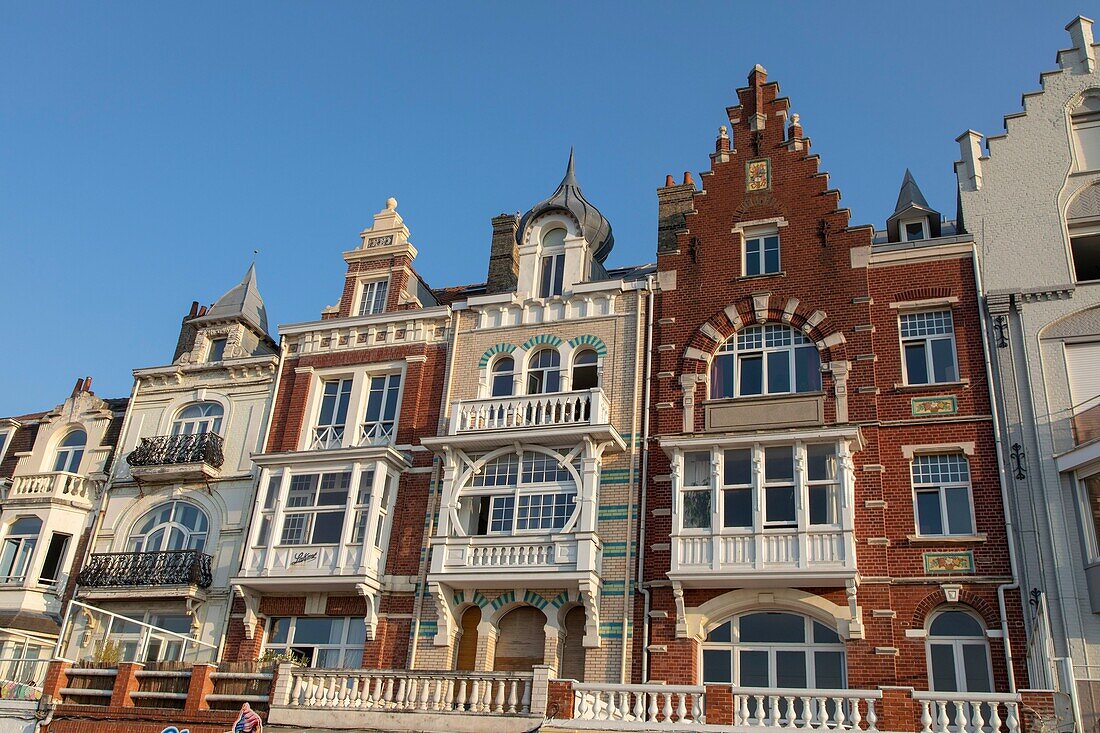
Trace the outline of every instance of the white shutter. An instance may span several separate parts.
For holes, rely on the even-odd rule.
[[[1066,362],[1072,402],[1074,406],[1079,406],[1100,396],[1100,341],[1094,342],[1065,344]]]

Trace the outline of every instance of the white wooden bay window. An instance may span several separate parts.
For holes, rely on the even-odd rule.
[[[522,458],[514,453],[507,453],[489,461],[471,479],[459,501],[459,527],[466,536],[507,535],[542,532],[560,532],[568,525],[576,509],[577,487],[571,473],[556,457],[532,451],[523,451]]]

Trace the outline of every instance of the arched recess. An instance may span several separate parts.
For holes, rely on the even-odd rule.
[[[221,494],[202,491],[176,491],[166,494],[145,496],[135,501],[126,508],[110,529],[113,533],[111,544],[112,552],[124,552],[133,527],[141,518],[158,505],[167,502],[184,501],[197,505],[208,519],[209,525],[206,543],[207,553],[218,557],[220,553],[213,551],[219,547],[221,530],[229,528],[228,509]]]
[[[563,636],[559,649],[558,677],[564,679],[570,679],[584,681],[585,655],[584,639],[587,621],[584,607],[579,604],[564,610],[562,626]]]
[[[210,402],[220,404],[223,410],[222,421],[222,428],[223,434],[227,429],[232,411],[232,402],[227,396],[221,393],[204,388],[200,388],[176,397],[162,410],[157,427],[157,435],[167,435],[171,432],[173,424],[180,411],[192,404],[202,402]]]
[[[685,608],[683,623],[678,623],[677,635],[703,641],[710,630],[732,617],[749,611],[768,610],[788,610],[820,621],[837,631],[842,640],[852,638],[852,626],[858,624],[861,613],[858,607],[855,618],[849,607],[836,604],[821,596],[801,590],[788,588],[742,589],[730,591],[714,598],[696,607]]]
[[[982,620],[988,628],[998,628],[1000,624],[999,611],[991,604],[987,602],[982,598],[966,590],[960,589],[957,593],[950,596],[942,590],[934,591],[923,598],[914,609],[911,624],[911,628],[925,628],[930,615],[934,612],[941,611],[950,605],[958,610],[967,610],[973,613]]]
[[[482,619],[482,608],[476,604],[468,605],[461,613],[459,626],[460,632],[456,654],[455,669],[459,671],[474,671],[476,667],[476,658],[478,642],[478,627]]]
[[[520,605],[511,608],[502,614],[496,622],[497,632],[493,670],[498,671],[531,672],[534,666],[544,663],[545,633],[546,617],[542,611],[530,605]]]

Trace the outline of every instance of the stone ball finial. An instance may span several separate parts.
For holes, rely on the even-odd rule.
[[[800,115],[796,113],[794,113],[791,118],[792,122],[792,124],[798,125],[800,122]]]
[[[723,138],[727,137],[728,133],[727,126],[721,125],[719,128],[719,136]]]
[[[386,209],[392,211],[396,210],[397,206],[397,200],[393,197],[389,197],[386,201]]]

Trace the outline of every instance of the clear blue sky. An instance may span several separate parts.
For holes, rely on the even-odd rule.
[[[416,265],[434,287],[484,280],[492,215],[525,209],[551,192],[561,177],[569,145],[576,145],[579,182],[613,224],[617,242],[609,265],[653,260],[657,187],[668,173],[706,170],[717,127],[753,65],[760,62],[791,100],[855,222],[880,225],[891,212],[904,169],[910,166],[932,206],[953,214],[955,137],[969,126],[994,135],[1069,40],[1062,27],[1078,13],[1096,17],[1097,8],[1068,2],[574,3],[291,3],[7,2],[0,4],[0,288],[0,416],[50,408],[64,399],[78,375],[91,374],[100,396],[128,395],[132,368],[169,363],[181,319],[192,300],[209,303],[239,280],[257,247],[259,283],[273,324],[312,320],[340,295],[345,251],[389,196],[395,196],[420,254]]]

